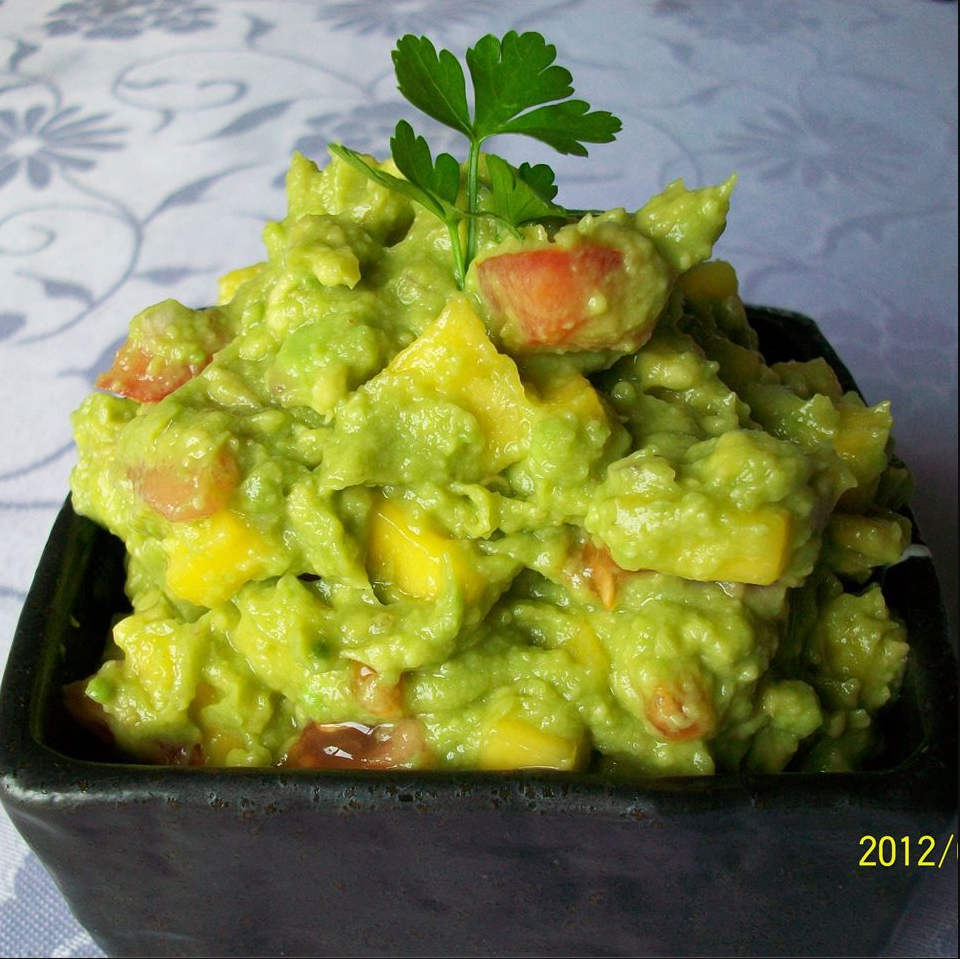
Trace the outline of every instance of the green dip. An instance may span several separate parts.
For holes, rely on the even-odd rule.
[[[553,228],[527,227],[519,240],[485,219],[463,292],[455,286],[445,225],[336,158],[323,169],[296,154],[287,181],[289,213],[263,231],[267,260],[223,277],[219,305],[199,311],[165,300],[133,318],[128,341],[73,418],[80,457],[72,476],[73,505],[123,539],[128,550],[127,589],[133,610],[116,624],[102,667],[68,696],[78,717],[108,733],[122,753],[140,760],[234,766],[285,764],[326,768],[611,769],[643,775],[856,768],[876,750],[875,717],[898,689],[907,650],[903,628],[890,614],[871,572],[899,558],[911,532],[898,513],[908,478],[891,457],[889,404],[870,407],[842,389],[824,361],[769,364],[758,354],[730,265],[708,258],[725,224],[732,182],[691,192],[679,180],[637,212],[616,209]]]

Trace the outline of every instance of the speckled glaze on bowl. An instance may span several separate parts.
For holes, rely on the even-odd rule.
[[[24,608],[0,694],[0,795],[9,815],[59,885],[80,922],[107,953],[116,956],[633,955],[875,955],[887,941],[921,871],[916,868],[862,868],[860,837],[939,835],[957,803],[957,678],[937,581],[931,561],[921,554],[889,569],[884,583],[888,602],[907,623],[913,649],[901,698],[886,716],[887,749],[875,768],[854,775],[785,774],[619,781],[593,775],[372,773],[149,767],[118,762],[64,713],[61,686],[94,670],[113,614],[124,608],[121,544],[66,504],[57,520]],[[849,389],[853,380],[810,320],[780,311],[750,308],[769,359],[826,357]]]

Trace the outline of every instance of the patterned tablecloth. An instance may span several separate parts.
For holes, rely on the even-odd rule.
[[[957,569],[957,7],[939,2],[822,2],[631,0],[432,0],[0,0],[0,557],[0,662],[4,657],[48,530],[64,496],[73,456],[68,417],[116,349],[130,315],[167,295],[193,305],[211,301],[217,274],[260,258],[260,225],[282,214],[282,177],[292,149],[321,158],[330,139],[382,154],[402,104],[395,88],[389,54],[396,36],[418,31],[459,52],[484,32],[537,28],[556,44],[582,96],[624,119],[624,132],[613,145],[596,148],[590,161],[553,158],[566,206],[636,206],[678,175],[697,186],[739,171],[731,218],[718,253],[736,264],[747,300],[802,311],[819,321],[871,400],[893,400],[899,451],[917,474],[916,508],[955,612]],[[100,955],[5,817],[0,814],[0,955]],[[928,878],[889,951],[895,954],[956,955],[956,865]]]

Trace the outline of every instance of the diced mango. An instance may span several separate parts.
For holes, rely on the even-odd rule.
[[[565,412],[573,412],[580,420],[606,420],[606,413],[598,393],[586,378],[580,373],[573,371],[568,374],[556,377],[544,383],[537,384],[541,402],[546,411],[553,415]]]
[[[569,640],[565,642],[564,646],[577,662],[589,669],[594,669],[605,675],[609,672],[610,664],[609,657],[601,641],[594,630],[585,621],[582,626]]]
[[[851,470],[857,481],[857,488],[846,490],[839,503],[848,510],[863,510],[872,501],[880,477],[887,465],[888,459],[886,450],[892,423],[889,403],[883,403],[871,408],[855,402],[843,402],[836,407],[840,417],[840,426],[834,437],[833,446],[840,459]]]
[[[910,542],[911,534],[911,523],[907,518],[888,510],[876,510],[867,515],[846,513],[837,509],[831,516],[827,527],[823,555],[834,571],[846,576],[857,578],[865,578],[873,568],[896,562]]]
[[[406,594],[420,599],[431,600],[438,598],[449,586],[452,578],[468,603],[477,598],[483,590],[483,580],[471,560],[467,545],[443,533],[423,514],[410,504],[395,500],[381,499],[376,505],[372,514],[368,544],[367,563],[371,578],[375,583],[396,587]]]
[[[228,600],[248,581],[261,579],[281,573],[284,563],[276,548],[241,516],[229,510],[222,510],[210,516],[192,523],[181,523],[162,543],[168,559],[166,579],[169,590],[175,596],[200,606],[212,608]]]
[[[198,627],[193,624],[178,625],[175,620],[158,615],[156,606],[143,612],[135,613],[122,620],[114,627],[113,636],[115,643],[124,653],[116,668],[130,677],[135,677],[155,718],[178,724],[189,704],[197,681],[200,664],[200,653],[203,643],[198,637]]]
[[[769,508],[731,516],[730,528],[722,546],[715,544],[710,579],[764,585],[772,584],[783,574],[789,558],[790,520],[786,511],[776,508]],[[685,556],[680,554],[676,573],[684,577]]]
[[[610,544],[617,563],[629,569],[649,569],[701,582],[722,581],[739,582],[757,585],[771,585],[784,574],[791,558],[793,522],[790,512],[779,506],[758,507],[752,510],[740,509],[731,504],[718,502],[711,509],[687,512],[685,500],[673,503],[624,505],[619,518],[636,538],[625,543],[618,540]]]
[[[731,264],[721,260],[712,260],[698,264],[681,277],[679,284],[684,294],[694,302],[716,301],[738,294],[738,286],[736,274]]]
[[[266,263],[257,263],[249,266],[233,270],[225,274],[218,279],[218,305],[228,304],[233,298],[240,286],[252,279],[265,267]]]
[[[395,357],[386,370],[388,374],[409,375],[419,384],[450,400],[474,416],[488,441],[487,458],[492,472],[498,472],[521,457],[529,441],[531,407],[528,401],[515,364],[511,358],[499,352],[490,340],[485,327],[465,296],[452,297],[436,321],[407,348]]]
[[[704,378],[703,361],[701,357],[692,351],[681,351],[668,344],[658,349],[656,345],[652,344],[646,349],[636,354],[635,367],[640,382],[645,390],[662,389],[673,391],[681,391],[690,389],[700,385]]]
[[[541,768],[572,771],[582,769],[586,764],[589,754],[589,745],[585,736],[566,738],[538,728],[510,714],[499,718],[484,729],[477,759],[477,768],[485,770],[505,770],[529,768]]]
[[[869,460],[873,468],[881,462],[886,466],[886,458],[883,454],[891,426],[891,419],[888,403],[883,403],[873,408],[850,403],[839,406],[838,410],[841,420],[841,427],[834,440],[834,448],[842,458],[850,460],[852,465],[863,459]]]
[[[360,261],[355,251],[346,245],[334,247],[318,245],[311,248],[300,247],[287,253],[286,258],[287,268],[296,273],[312,274],[321,285],[329,287],[342,286],[353,289],[361,278],[361,268]]]
[[[607,547],[615,564],[629,571],[652,570],[698,581],[733,581],[767,586],[784,576],[793,563],[806,564],[810,558],[800,555],[817,520],[811,518],[821,503],[811,492],[811,469],[796,445],[755,430],[738,430],[690,448],[678,463],[642,449],[609,467],[600,495],[586,515],[585,530]]]
[[[686,516],[682,507],[667,506],[662,510],[650,509],[643,520],[645,553],[638,561],[638,568],[645,567],[700,582],[725,581],[769,586],[782,576],[790,558],[791,519],[786,511],[778,507],[765,507],[748,512],[725,504],[719,504],[708,514]]]

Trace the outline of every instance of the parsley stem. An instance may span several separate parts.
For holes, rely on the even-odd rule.
[[[479,205],[479,166],[481,138],[471,139],[467,170],[467,181],[466,186],[468,210],[466,253],[464,263],[464,274],[476,254],[477,238],[477,219],[476,215]]]
[[[447,224],[450,237],[454,261],[454,274],[458,289],[462,290],[465,282],[465,275],[467,263],[464,262],[463,251],[460,238],[459,222],[448,222]]]

